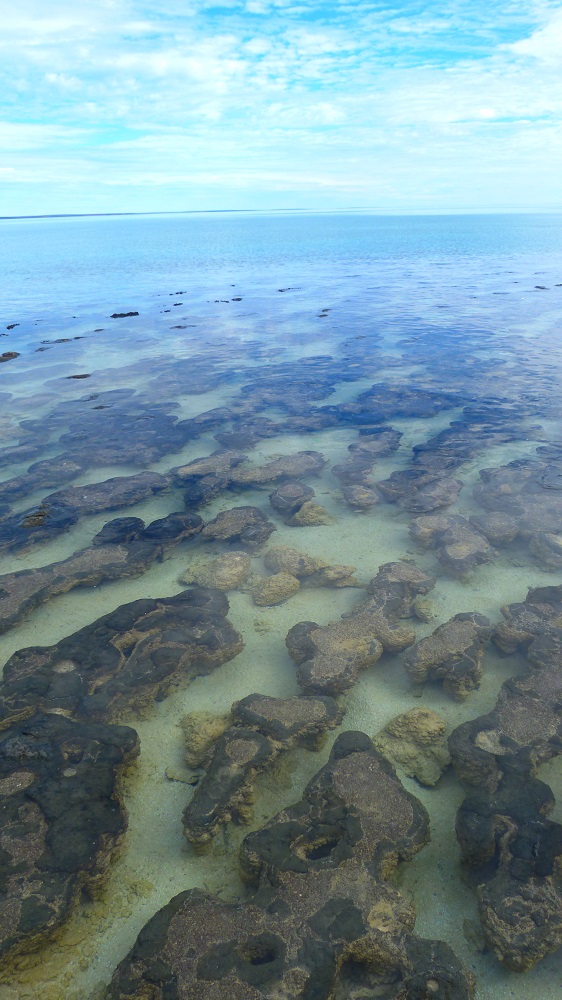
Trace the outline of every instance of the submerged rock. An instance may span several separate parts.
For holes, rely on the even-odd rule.
[[[313,557],[287,546],[277,546],[267,551],[264,556],[264,563],[266,567],[275,573],[286,573],[298,578],[305,585],[314,587],[319,586],[335,587],[352,586],[360,586],[353,576],[356,568],[351,566],[330,565],[325,559]]]
[[[300,582],[296,577],[286,572],[279,572],[268,577],[258,578],[254,581],[252,588],[253,599],[255,604],[259,606],[271,606],[283,603],[300,590]]]
[[[0,525],[0,550],[16,551],[39,543],[48,541],[67,530],[83,516],[121,508],[138,503],[169,487],[169,478],[156,473],[144,472],[133,476],[117,477],[98,483],[66,488],[46,497],[35,507],[12,516]]]
[[[435,785],[452,760],[447,747],[446,722],[434,711],[419,707],[395,717],[373,738],[374,746],[410,777],[416,778],[421,784],[431,786]]]
[[[185,760],[188,765],[192,768],[204,767],[208,765],[218,738],[228,729],[232,721],[231,713],[221,715],[207,711],[200,710],[189,713],[181,719],[180,724],[184,736],[186,748]]]
[[[266,541],[272,532],[276,529],[274,524],[270,523],[260,509],[252,506],[240,506],[220,513],[212,520],[207,523],[202,531],[202,537],[214,540],[237,541],[251,549],[257,548]]]
[[[306,501],[290,518],[286,519],[286,523],[291,526],[303,526],[308,527],[333,524],[335,519],[323,506],[311,501]]]
[[[404,656],[404,667],[414,684],[423,684],[428,681],[442,681],[444,690],[458,701],[464,700],[472,690],[479,686],[482,674],[482,661],[485,642],[490,639],[492,631],[489,619],[475,612],[457,614],[448,621],[437,628],[432,635],[421,640]]]
[[[414,600],[419,593],[426,593],[434,584],[434,580],[411,564],[389,563],[382,567],[367,588],[368,596],[339,621],[322,626],[312,622],[298,622],[288,633],[286,643],[290,656],[298,666],[297,675],[300,686],[307,692],[335,695],[345,692],[355,683],[360,672],[377,662],[384,652],[396,653],[413,644],[416,638],[414,630],[398,623],[400,618],[412,616]]]
[[[140,575],[155,561],[163,556],[170,547],[200,532],[204,523],[197,515],[173,513],[146,526],[139,518],[120,518],[109,521],[93,540],[91,546],[80,550],[64,560],[31,570],[22,570],[0,576],[0,633],[6,632],[23,618],[25,614],[56,595],[66,593],[78,586],[95,586],[103,581]]]
[[[243,871],[259,888],[243,903],[226,903],[197,889],[180,893],[146,925],[130,953],[117,968],[108,992],[111,999],[151,997],[155,1000],[165,1000],[170,982],[178,995],[206,1000],[259,1000],[290,996],[291,1000],[325,1000],[367,991],[376,995],[388,989],[389,977],[403,998],[430,996],[468,1000],[473,996],[473,981],[447,945],[413,936],[414,913],[411,905],[385,880],[393,875],[399,861],[411,859],[429,839],[428,820],[424,808],[401,787],[390,764],[374,751],[369,740],[361,733],[345,733],[336,741],[329,762],[306,787],[302,801],[280,813],[261,830],[247,837],[240,852]]]
[[[538,615],[531,612],[513,616],[522,626],[517,633],[513,628],[509,641],[528,648],[528,675],[514,677],[504,683],[493,711],[459,726],[449,737],[449,746],[457,774],[469,791],[458,812],[456,828],[464,863],[476,888],[480,916],[486,941],[501,962],[514,971],[527,971],[545,955],[556,950],[562,943],[562,826],[547,819],[555,804],[551,789],[535,776],[541,764],[562,752],[562,630],[556,623],[562,588],[541,588],[540,598],[531,597],[538,600]],[[545,612],[549,590],[556,601],[549,620]]]
[[[251,567],[251,558],[245,551],[231,551],[211,559],[198,558],[192,561],[185,572],[179,577],[180,581],[189,584],[195,583],[203,587],[215,588],[226,592],[237,588],[244,584],[250,575]]]
[[[315,494],[314,490],[306,484],[296,481],[290,481],[283,484],[270,494],[269,499],[271,506],[282,516],[289,517],[295,513],[302,507],[304,503],[310,500]]]
[[[271,765],[279,753],[298,745],[315,746],[323,733],[339,724],[343,716],[343,711],[332,698],[308,697],[281,699],[253,693],[232,706],[232,725],[224,731],[214,743],[208,769],[185,810],[183,818],[185,837],[198,848],[206,846],[222,826],[231,820],[245,821],[250,820],[254,781],[257,775]]]
[[[410,533],[413,539],[426,547],[435,548],[437,558],[442,565],[455,576],[464,576],[478,565],[491,561],[494,557],[495,551],[481,533],[465,519],[456,515],[443,515],[435,514],[414,518],[410,525]]]
[[[82,889],[93,890],[99,885],[126,829],[126,818],[118,790],[118,778],[123,769],[139,752],[138,736],[133,730],[125,727],[76,722],[61,715],[38,713],[24,721],[13,722],[0,733],[0,825],[1,829],[0,878],[0,955],[4,956],[34,947],[64,922],[78,901]]]
[[[263,465],[252,468],[237,469],[230,474],[229,481],[235,485],[249,485],[273,482],[281,478],[297,479],[306,475],[316,475],[320,473],[327,462],[320,453],[313,451],[302,451],[292,455],[282,456]]]
[[[205,674],[237,655],[243,649],[243,639],[227,621],[228,601],[218,590],[195,588],[168,598],[138,600],[122,606],[50,647],[32,647],[15,652],[6,664],[3,683],[0,687],[0,720],[25,717],[36,710],[62,712],[76,719],[106,721],[127,712],[149,706],[162,697],[172,685],[186,682],[201,674]]]

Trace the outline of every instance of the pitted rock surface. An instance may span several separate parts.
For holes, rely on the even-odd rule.
[[[191,561],[187,569],[180,577],[180,581],[189,584],[195,583],[200,586],[215,588],[226,592],[237,588],[243,585],[249,577],[251,569],[251,558],[245,551],[230,551],[211,559],[195,559]]]
[[[38,713],[23,722],[16,722],[0,733],[0,955],[34,946],[65,920],[83,888],[91,888],[99,882],[126,829],[126,818],[118,793],[117,778],[123,767],[135,758],[139,750],[137,733],[127,727],[75,722],[60,715]]]
[[[26,613],[57,595],[66,593],[78,586],[95,586],[103,581],[140,575],[155,561],[161,558],[169,547],[191,537],[201,531],[203,522],[197,515],[173,513],[146,526],[139,518],[119,518],[107,523],[93,540],[91,546],[81,550],[64,560],[31,570],[23,570],[0,576],[0,633],[5,632],[22,619]]]
[[[34,710],[63,712],[75,719],[107,721],[130,710],[149,706],[175,683],[183,683],[208,672],[237,655],[243,649],[243,639],[227,621],[228,601],[220,591],[196,587],[169,598],[138,600],[122,606],[50,647],[32,647],[15,652],[6,664],[3,683],[0,687],[0,727],[8,720],[31,714]]]
[[[464,700],[472,690],[479,686],[482,675],[482,661],[485,643],[491,638],[492,630],[489,619],[475,612],[459,613],[440,626],[428,637],[421,640],[404,655],[404,667],[414,684],[423,684],[427,681],[441,681],[445,691],[458,701]]]
[[[562,943],[562,826],[547,819],[555,804],[551,789],[535,777],[539,765],[562,752],[562,630],[551,623],[559,611],[560,587],[531,590],[527,602],[504,609],[514,616],[505,626],[509,631],[509,645],[526,647],[529,666],[527,676],[512,678],[503,684],[494,710],[457,728],[448,741],[456,772],[470,791],[457,814],[457,831],[464,864],[469,868],[477,893],[481,920],[486,940],[501,962],[516,971],[526,971],[547,954],[557,949]],[[550,621],[545,609],[549,595],[553,600]],[[534,614],[531,599],[538,602]]]
[[[446,722],[434,711],[419,707],[397,716],[388,723],[373,739],[374,746],[410,777],[416,778],[422,785],[434,786],[452,760],[447,747]]]
[[[165,1000],[173,983],[174,995],[202,1000],[256,1000],[289,997],[293,1000],[331,1000],[355,995],[358,990],[399,1000],[421,1000],[430,995],[442,1000],[469,1000],[473,995],[473,981],[445,943],[416,938],[412,932],[415,917],[412,907],[384,878],[394,872],[399,861],[411,859],[428,839],[428,818],[422,806],[402,789],[390,764],[375,751],[363,733],[345,733],[336,740],[329,762],[306,788],[301,803],[283,811],[260,831],[247,837],[240,852],[243,868],[258,890],[244,903],[227,904],[197,889],[176,895],[142,930],[133,949],[115,971],[108,998]]]

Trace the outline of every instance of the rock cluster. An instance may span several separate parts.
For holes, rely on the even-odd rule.
[[[173,513],[152,522],[146,527],[140,518],[119,518],[109,521],[93,539],[92,544],[64,560],[31,570],[22,570],[0,576],[0,633],[5,632],[22,619],[26,613],[57,595],[66,593],[78,586],[94,586],[104,581],[140,575],[172,546],[199,533],[204,525],[198,515]]]
[[[562,702],[562,587],[532,590],[524,603],[503,609],[507,622],[496,629],[493,637],[500,647],[527,650],[528,675],[511,678],[502,687],[494,710],[459,727],[451,734],[449,745],[455,769],[469,791],[457,815],[457,832],[464,862],[476,887],[480,916],[486,940],[501,962],[515,971],[525,971],[562,944],[562,826],[547,819],[555,804],[550,788],[535,776],[541,763],[562,752],[562,722],[559,709]]]
[[[333,699],[325,697],[307,697],[280,699],[257,694],[252,694],[233,705],[231,714],[232,724],[218,737],[206,772],[184,812],[183,821],[185,834],[188,840],[198,847],[207,845],[222,825],[233,819],[244,820],[251,816],[252,789],[256,776],[270,766],[281,751],[288,750],[297,745],[315,745],[321,735],[341,722],[343,711]]]
[[[417,938],[412,932],[415,916],[411,906],[388,881],[400,861],[411,859],[428,840],[428,820],[424,808],[401,787],[390,764],[374,750],[370,741],[361,733],[344,733],[336,741],[329,762],[306,787],[301,803],[284,810],[261,830],[247,837],[241,848],[241,864],[247,878],[258,887],[245,903],[230,904],[196,889],[180,893],[145,926],[131,952],[115,970],[108,997],[162,1000],[170,994],[208,1000],[260,1000],[285,996],[295,1000],[326,1000],[368,992],[377,995],[391,983],[396,1000],[427,996],[468,1000],[473,996],[473,981],[446,944]]]
[[[207,540],[235,541],[251,550],[259,548],[269,537],[275,529],[275,525],[268,521],[264,514],[259,508],[251,506],[240,506],[222,512],[206,524],[202,531],[201,536]]]
[[[332,473],[340,480],[342,495],[351,508],[357,510],[367,510],[379,502],[379,495],[369,480],[369,476],[378,458],[391,454],[398,448],[402,434],[387,426],[383,425],[370,429],[370,434],[361,436],[358,443],[351,444],[348,448],[349,456],[345,461],[332,467]]]
[[[413,518],[409,528],[412,538],[426,548],[436,549],[436,557],[444,568],[453,575],[462,577],[479,565],[493,560],[495,551],[477,527],[459,515],[432,514]]]
[[[337,695],[346,691],[355,683],[360,672],[379,660],[383,652],[396,653],[413,644],[416,638],[414,630],[399,624],[399,619],[412,616],[414,612],[414,600],[420,594],[427,594],[436,581],[410,563],[390,563],[383,566],[367,588],[367,597],[350,613],[337,622],[324,626],[311,622],[298,622],[288,633],[286,643],[290,656],[298,666],[297,675],[299,684],[306,693]]]

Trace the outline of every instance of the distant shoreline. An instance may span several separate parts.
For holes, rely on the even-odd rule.
[[[432,210],[428,209],[387,209],[351,206],[346,208],[329,209],[313,208],[273,208],[269,209],[257,208],[229,209],[224,208],[214,209],[168,210],[113,212],[52,213],[8,216],[0,216],[0,221],[12,221],[52,219],[94,218],[117,217],[139,217],[163,215],[224,214],[280,214],[284,213],[317,214],[334,214],[361,213],[385,216],[407,217],[411,216],[492,215],[556,215],[562,213],[562,208],[504,209],[491,210],[466,208]]]

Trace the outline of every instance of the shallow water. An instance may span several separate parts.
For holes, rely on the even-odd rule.
[[[478,611],[498,623],[501,605],[523,601],[529,587],[562,583],[561,569],[544,566],[523,540],[497,549],[492,560],[455,577],[409,535],[411,513],[385,501],[361,513],[347,505],[332,469],[360,439],[361,422],[344,419],[342,408],[376,383],[396,389],[394,410],[386,422],[403,434],[398,450],[377,460],[368,480],[373,484],[412,466],[412,447],[428,441],[476,404],[514,424],[513,441],[482,442],[450,475],[463,482],[459,496],[442,513],[468,516],[484,513],[472,491],[481,470],[537,457],[537,446],[562,442],[561,366],[562,272],[562,216],[384,218],[366,215],[220,215],[139,218],[34,220],[0,223],[1,267],[5,289],[1,350],[20,354],[0,366],[2,447],[38,442],[34,458],[7,462],[0,468],[2,483],[26,473],[31,463],[63,453],[79,423],[92,459],[60,487],[87,485],[148,470],[163,473],[219,448],[214,434],[233,429],[230,417],[174,450],[159,438],[152,457],[103,461],[87,429],[99,406],[120,407],[124,422],[140,403],[186,420],[217,407],[237,408],[247,395],[242,389],[256,379],[268,392],[284,377],[282,392],[253,401],[253,424],[269,419],[280,426],[246,453],[251,466],[303,450],[319,451],[327,462],[320,477],[307,479],[333,521],[320,527],[289,527],[269,506],[270,485],[227,491],[198,511],[206,522],[233,505],[255,505],[275,524],[275,535],[252,556],[254,572],[263,574],[262,552],[272,545],[288,545],[335,564],[352,564],[363,587],[389,561],[409,558],[437,577],[431,622],[414,622],[418,640],[461,611]],[[106,887],[91,899],[83,899],[46,951],[17,959],[0,980],[0,998],[96,998],[150,916],[185,887],[200,886],[234,900],[247,894],[237,875],[236,851],[248,827],[229,824],[206,855],[196,855],[182,836],[181,813],[191,794],[178,721],[197,708],[226,713],[233,702],[254,691],[286,698],[298,693],[294,666],[285,649],[285,634],[298,621],[329,623],[355,606],[362,589],[305,588],[276,607],[257,607],[247,589],[229,592],[229,619],[245,640],[239,656],[154,705],[146,717],[123,716],[140,734],[141,754],[123,789],[130,822],[122,854],[112,868]],[[561,952],[549,955],[522,976],[504,969],[467,929],[478,924],[475,894],[462,881],[453,820],[465,793],[450,769],[433,789],[398,774],[431,814],[432,841],[400,873],[400,886],[415,900],[418,935],[445,939],[477,977],[476,997],[551,998],[562,991]],[[180,575],[197,555],[223,551],[219,542],[183,541],[139,576],[74,589],[37,607],[0,638],[0,662],[27,646],[52,644],[126,602],[181,592]],[[65,533],[24,550],[0,552],[0,574],[46,566],[90,545],[93,536],[113,517],[136,516],[148,522],[184,508],[183,488],[174,486],[124,509],[84,515]],[[346,696],[344,727],[375,735],[394,715],[420,705],[402,666],[402,653],[367,669]],[[420,703],[441,713],[449,729],[493,709],[502,681],[524,670],[522,656],[504,657],[488,644],[481,685],[462,702],[453,701],[438,683],[426,683]],[[333,732],[319,751],[293,750],[258,780],[252,830],[299,797],[303,786],[327,759]],[[447,406],[431,416],[401,412],[400,394],[415,388],[449,395]],[[324,406],[341,407],[336,425],[300,432],[290,420]],[[539,772],[559,802],[550,818],[562,821],[562,764],[556,757]],[[31,489],[11,502],[9,516],[33,508],[60,484]],[[131,392],[118,399],[101,395],[118,389]],[[111,313],[131,311],[140,315],[112,320]],[[141,443],[147,416],[137,413]],[[315,372],[321,384],[316,393],[308,391]],[[295,380],[305,388],[292,398]]]

